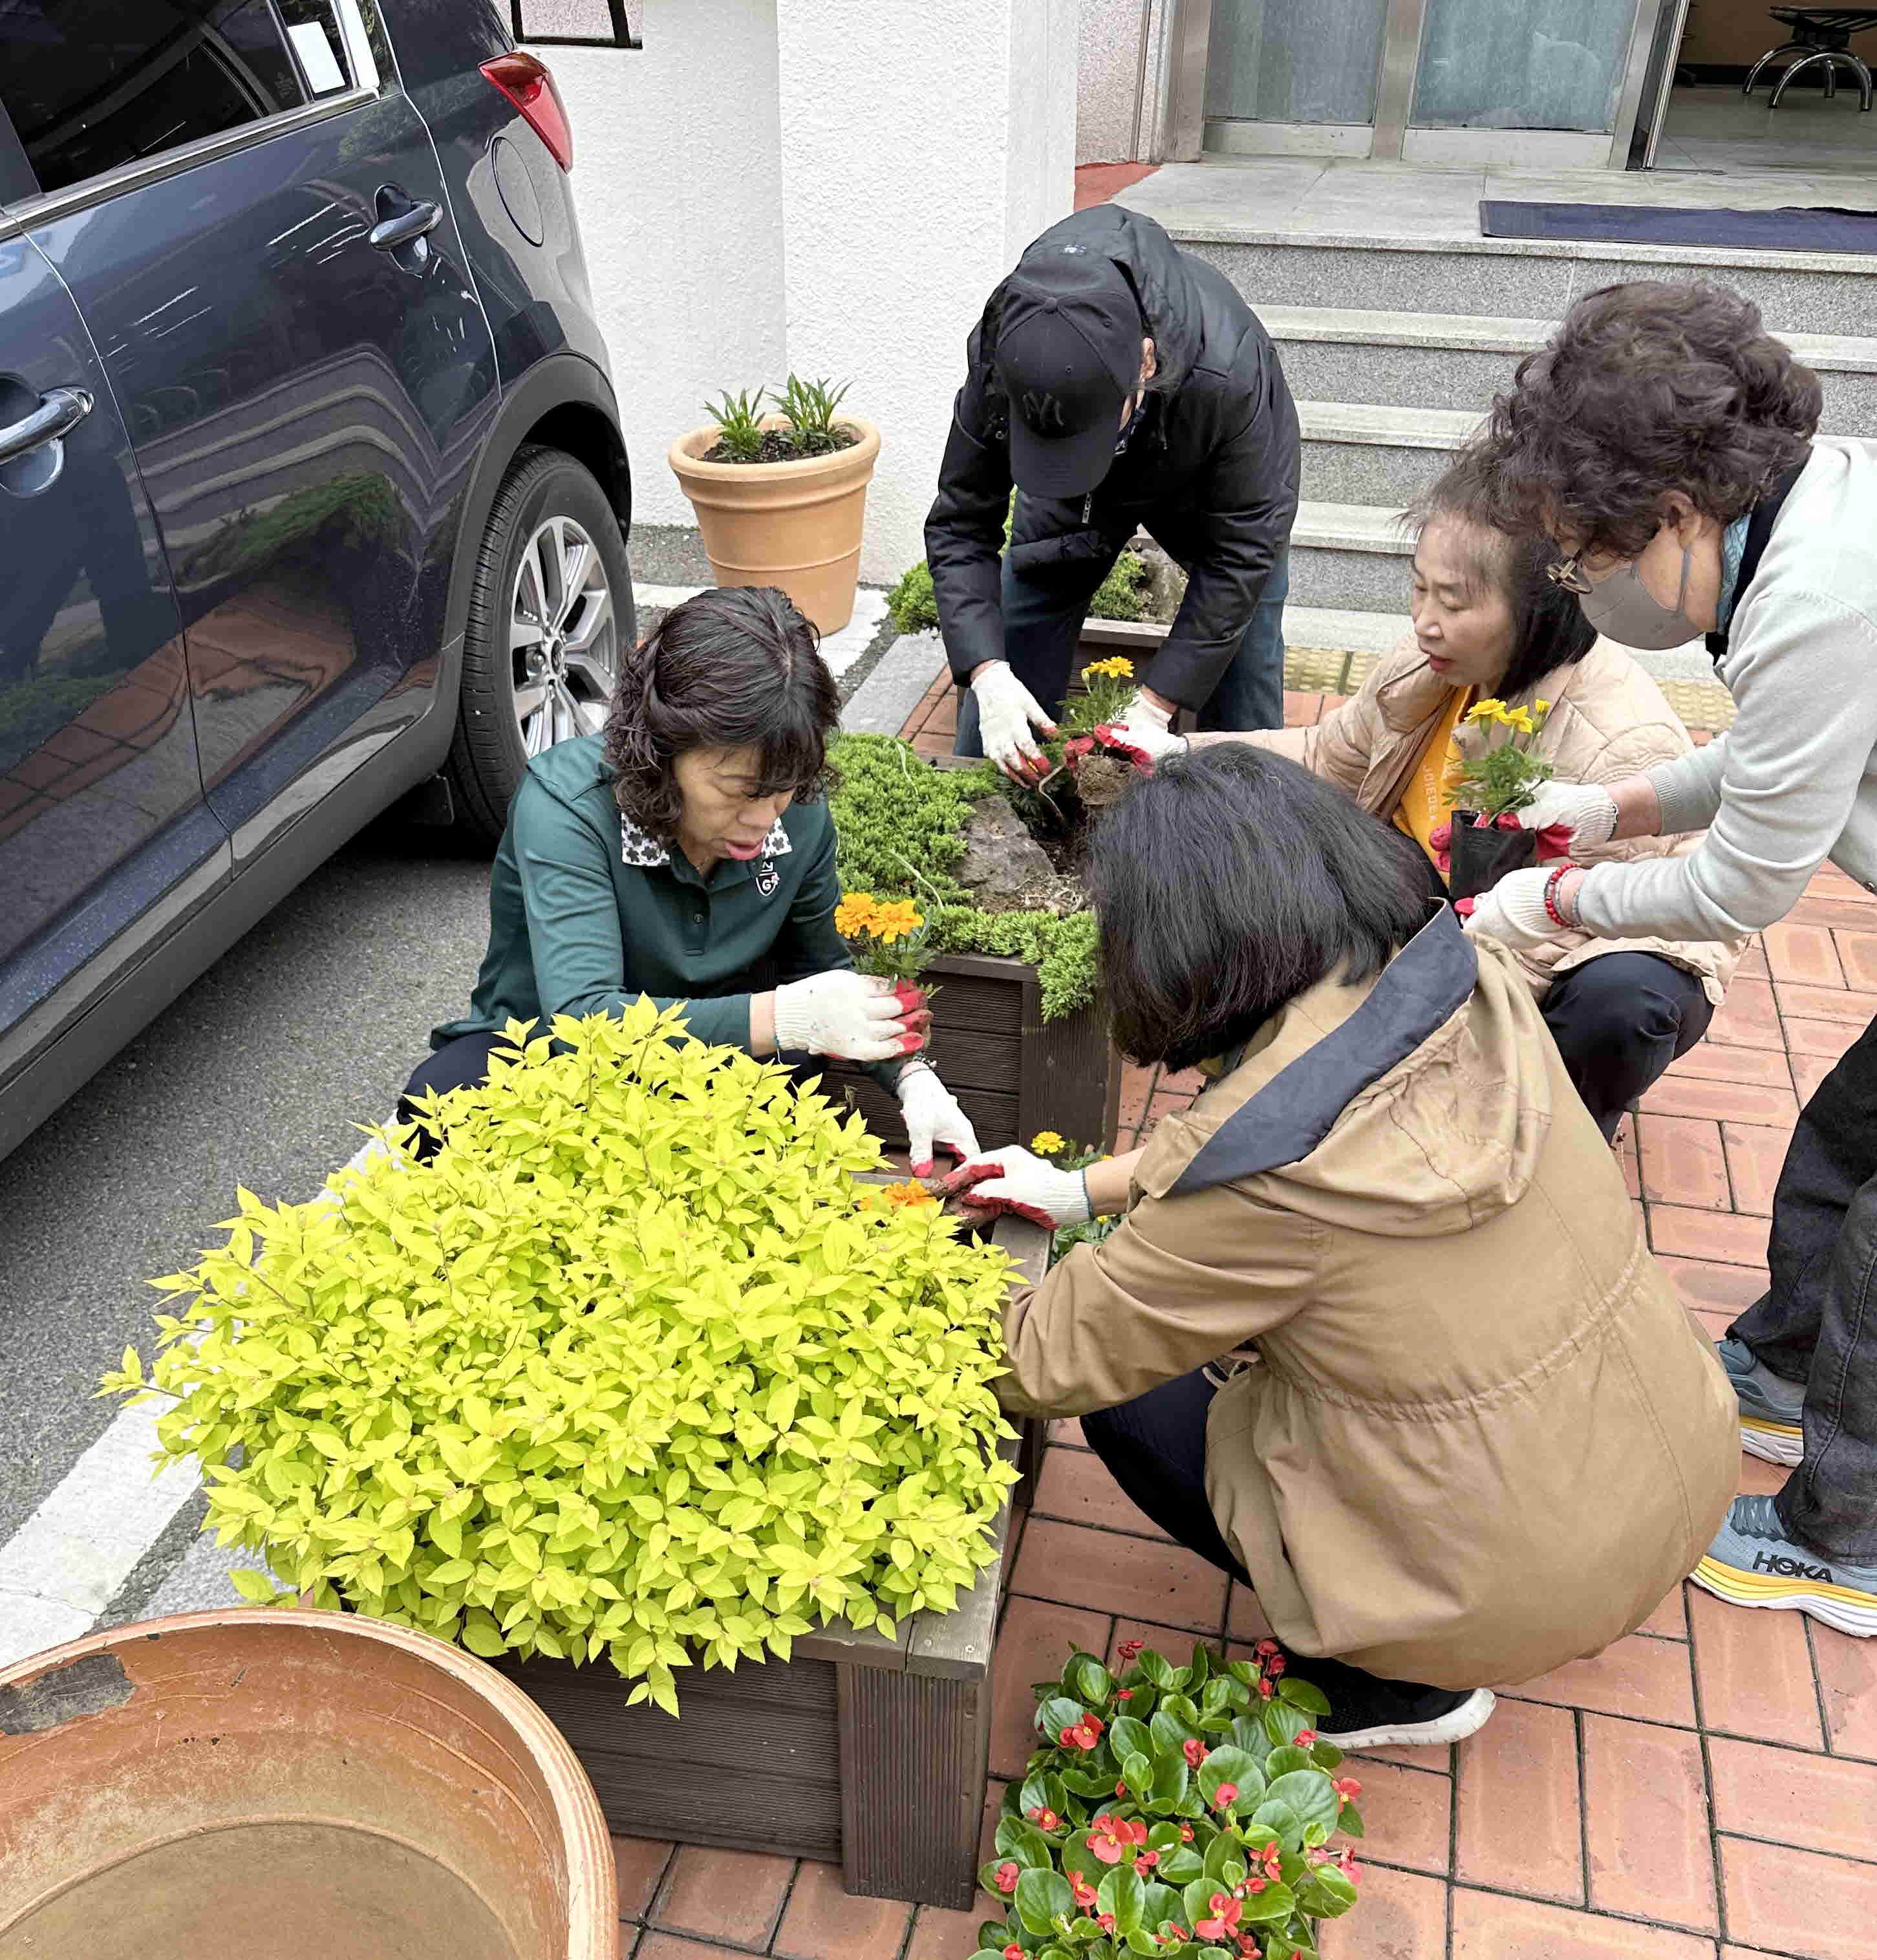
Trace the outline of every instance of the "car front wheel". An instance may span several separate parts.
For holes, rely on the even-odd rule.
[[[531,758],[558,743],[603,727],[625,652],[635,641],[635,615],[627,554],[616,516],[598,482],[578,460],[558,450],[526,446],[509,467],[488,516],[474,573],[463,649],[459,719],[446,772],[460,820],[492,843],[500,838],[510,803]]]

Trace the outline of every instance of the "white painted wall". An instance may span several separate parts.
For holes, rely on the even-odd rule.
[[[781,381],[787,372],[775,0],[644,0],[644,49],[542,47],[566,101],[575,137],[574,187],[595,301],[611,353],[634,480],[635,518],[651,524],[692,524],[695,516],[664,460],[670,441],[706,420],[701,404],[721,392]]]
[[[988,294],[1031,237],[1072,208],[1077,0],[950,0],[945,7],[882,5],[878,0],[777,0],[780,49],[781,136],[789,359],[799,372],[854,377],[851,405],[882,428],[883,451],[870,498],[862,577],[889,581],[923,553],[922,529],[963,367],[966,337]]]
[[[689,524],[695,518],[663,460],[672,438],[703,422],[702,402],[724,390],[782,382],[789,371],[852,381],[848,406],[881,428],[883,446],[870,500],[863,578],[888,581],[923,553],[922,533],[972,323],[1024,245],[1073,205],[1079,0],[950,0],[942,8],[863,0],[645,0],[642,50],[544,47],[574,126],[575,192],[596,301],[612,353],[641,522]]]

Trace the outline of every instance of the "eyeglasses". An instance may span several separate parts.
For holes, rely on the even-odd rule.
[[[1592,583],[1583,569],[1580,561],[1582,554],[1579,553],[1547,566],[1545,576],[1554,584],[1576,596],[1584,597],[1593,590]]]

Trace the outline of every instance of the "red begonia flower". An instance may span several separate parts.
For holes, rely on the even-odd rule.
[[[1020,1867],[1013,1861],[1007,1860],[998,1866],[994,1875],[994,1879],[998,1890],[1007,1895],[1014,1892],[1020,1876]]]
[[[1204,1743],[1198,1739],[1188,1738],[1183,1742],[1182,1749],[1185,1761],[1189,1768],[1196,1769],[1204,1760],[1208,1752]]]
[[[1214,1793],[1214,1802],[1215,1807],[1223,1811],[1227,1809],[1236,1799],[1239,1793],[1238,1787],[1234,1783],[1220,1783]]]

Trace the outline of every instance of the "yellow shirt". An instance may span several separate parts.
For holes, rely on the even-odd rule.
[[[1457,728],[1473,697],[1471,689],[1455,689],[1405,787],[1392,819],[1395,827],[1415,842],[1440,870],[1436,852],[1429,841],[1431,831],[1447,819],[1454,800],[1449,779],[1461,761],[1455,738]]]

